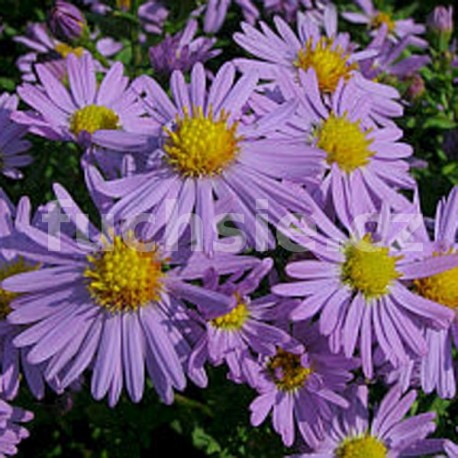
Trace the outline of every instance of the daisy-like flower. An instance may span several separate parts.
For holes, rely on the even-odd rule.
[[[0,172],[4,175],[10,178],[17,179],[22,178],[22,174],[18,169],[28,165],[32,162],[32,158],[29,154],[24,154],[31,146],[30,142],[23,138],[29,129],[26,126],[20,125],[10,119],[11,115],[17,108],[18,104],[17,96],[4,93],[0,95]]]
[[[184,30],[172,36],[168,36],[159,44],[149,48],[149,55],[151,64],[155,72],[168,76],[175,70],[187,72],[198,62],[204,63],[220,54],[222,50],[212,49],[216,42],[216,38],[199,37],[195,38],[198,26],[197,20],[191,18],[188,22]]]
[[[373,458],[423,456],[438,452],[443,451],[447,441],[426,438],[437,429],[434,421],[436,412],[428,412],[405,418],[416,398],[416,392],[412,390],[404,395],[398,386],[393,387],[385,396],[371,419],[368,401],[367,386],[358,386],[349,390],[349,396],[352,400],[351,407],[345,410],[341,409],[334,417],[330,426],[325,430],[325,439],[315,446],[311,446],[309,451],[300,455],[295,455],[296,458],[314,457],[327,458],[345,458],[362,457]]]
[[[384,358],[396,368],[408,362],[412,355],[423,356],[427,353],[427,344],[424,337],[424,329],[448,329],[455,316],[454,311],[427,298],[419,296],[409,289],[412,280],[426,278],[458,265],[458,256],[452,255],[418,260],[422,248],[421,244],[406,243],[409,229],[415,223],[418,215],[402,214],[400,218],[390,214],[387,206],[383,206],[380,214],[360,215],[351,227],[344,224],[345,232],[339,229],[316,207],[311,215],[317,229],[301,228],[306,234],[304,244],[317,259],[290,263],[286,268],[287,274],[296,281],[275,286],[273,292],[280,295],[303,298],[302,302],[291,312],[290,316],[294,321],[307,319],[317,315],[321,334],[329,337],[332,351],[343,350],[348,358],[359,348],[364,374],[370,379],[373,375],[373,364],[374,346],[382,351]]]
[[[418,54],[411,54],[406,57],[402,56],[405,50],[414,44],[411,36],[405,37],[397,42],[394,42],[386,39],[388,29],[385,27],[381,27],[368,47],[368,49],[377,49],[377,54],[361,63],[360,68],[361,73],[369,80],[383,79],[387,76],[393,76],[400,79],[405,79],[417,73],[419,70],[430,62],[429,56]]]
[[[18,453],[17,447],[21,441],[29,436],[29,432],[20,424],[33,420],[33,413],[10,405],[0,398],[0,456],[12,456]]]
[[[186,83],[182,72],[175,72],[171,79],[172,102],[164,90],[151,78],[143,78],[146,106],[150,115],[158,124],[161,135],[156,138],[157,150],[153,152],[155,159],[150,171],[131,177],[110,182],[93,179],[94,187],[100,192],[119,199],[110,212],[117,217],[128,220],[142,213],[152,211],[159,216],[151,229],[156,232],[166,228],[169,232],[182,231],[192,224],[191,214],[194,210],[201,226],[195,235],[206,253],[211,253],[216,239],[216,223],[230,212],[236,215],[235,224],[244,226],[249,245],[260,247],[274,246],[275,242],[266,228],[258,220],[262,217],[278,227],[283,218],[294,217],[291,212],[306,213],[308,196],[304,191],[293,189],[281,179],[287,178],[305,179],[320,174],[322,153],[290,139],[279,141],[267,138],[280,125],[284,124],[294,110],[295,102],[289,102],[255,122],[245,122],[244,109],[259,80],[255,74],[245,75],[236,82],[236,72],[232,63],[227,63],[218,72],[207,91],[205,68],[199,63],[192,70],[190,85]],[[112,145],[111,134],[107,131],[98,135],[97,140]],[[218,215],[218,208],[225,201],[227,210]],[[262,203],[262,212],[257,210]]]
[[[358,62],[374,55],[374,50],[355,52],[348,34],[337,33],[337,14],[333,5],[327,5],[324,14],[324,26],[325,34],[323,35],[320,26],[310,14],[298,13],[296,34],[280,16],[273,17],[277,34],[264,23],[260,23],[261,32],[247,23],[242,23],[243,33],[234,33],[234,39],[243,49],[254,55],[257,59],[240,58],[235,60],[236,65],[244,72],[250,72],[257,71],[262,79],[276,80],[279,74],[286,73],[295,81],[299,73],[313,68],[317,75],[320,91],[324,93],[333,93],[336,89],[340,80],[349,81],[358,70]]]
[[[262,423],[271,411],[274,430],[280,434],[285,445],[292,446],[298,430],[307,444],[316,444],[323,436],[326,424],[333,417],[333,407],[338,406],[346,408],[350,405],[342,395],[346,385],[353,377],[350,370],[355,368],[355,362],[346,358],[342,355],[331,353],[325,339],[319,334],[314,326],[308,324],[299,326],[292,333],[302,345],[279,346],[274,356],[261,356],[257,365],[249,369],[253,385],[260,395],[250,405],[252,425],[257,426]]]
[[[5,399],[12,399],[17,395],[22,374],[23,375],[31,392],[36,398],[40,399],[44,396],[45,388],[45,383],[42,373],[43,367],[38,367],[28,362],[27,355],[30,348],[18,349],[13,343],[14,339],[24,328],[7,322],[7,316],[12,310],[11,304],[13,300],[20,300],[20,295],[4,290],[0,285],[0,391]],[[15,226],[19,227],[24,224],[31,224],[25,219],[24,208],[26,202],[21,199],[16,210],[4,192],[0,188],[0,238],[13,235]],[[22,273],[34,271],[40,267],[36,262],[29,262],[17,254],[14,250],[0,249],[0,283],[10,277]],[[57,380],[52,380],[50,384],[54,390],[60,392]],[[35,216],[34,223],[46,214],[42,209]]]
[[[28,361],[34,364],[45,363],[45,377],[49,380],[58,374],[64,388],[79,378],[87,368],[92,368],[91,389],[94,399],[101,399],[108,393],[110,406],[116,404],[125,384],[132,401],[138,401],[142,398],[147,371],[161,399],[168,403],[173,402],[173,388],[182,390],[186,383],[185,371],[194,340],[194,323],[183,300],[205,308],[208,320],[221,314],[233,307],[232,298],[189,283],[201,277],[207,269],[214,269],[222,275],[253,267],[259,262],[256,258],[218,253],[210,261],[202,253],[194,253],[185,247],[175,252],[165,252],[160,240],[144,239],[133,231],[121,232],[119,226],[109,226],[101,233],[89,221],[64,189],[56,184],[55,189],[59,204],[80,234],[84,234],[88,239],[76,239],[61,232],[54,235],[27,225],[21,225],[21,232],[10,239],[4,239],[4,245],[31,263],[40,263],[39,268],[7,278],[1,285],[4,290],[21,296],[10,303],[12,310],[8,317],[9,323],[26,326],[24,330],[16,336],[13,342],[18,348],[29,347]],[[193,373],[195,382],[201,386],[205,383],[205,373]]]
[[[142,132],[151,130],[151,122],[143,117],[144,113],[143,104],[139,101],[135,90],[130,86],[128,77],[124,76],[124,66],[120,63],[115,63],[104,77],[100,85],[97,84],[95,62],[90,54],[85,54],[80,57],[70,54],[66,60],[66,68],[68,75],[68,88],[55,77],[45,65],[37,65],[36,70],[41,84],[35,85],[24,83],[17,90],[23,100],[32,107],[33,111],[17,111],[11,116],[15,121],[28,126],[31,132],[53,140],[74,141],[86,146],[94,144],[94,134],[100,131],[108,130],[114,142],[123,142],[128,134],[129,143],[133,136],[140,145],[143,140]]]
[[[252,299],[250,297],[258,288],[264,277],[271,271],[273,264],[272,259],[265,259],[245,277],[240,279],[242,273],[238,272],[221,284],[219,277],[215,271],[209,271],[204,281],[204,286],[210,289],[235,298],[235,306],[227,313],[205,322],[206,330],[197,344],[190,358],[190,370],[195,366],[200,369],[208,359],[214,365],[220,365],[225,361],[231,370],[231,378],[238,381],[242,379],[243,364],[243,358],[259,353],[273,356],[276,351],[276,347],[287,344],[291,339],[286,332],[270,324],[280,313],[282,309],[281,299],[271,294]]]
[[[357,82],[351,81],[345,85],[341,82],[330,100],[329,108],[319,93],[317,77],[313,69],[300,74],[301,86],[294,84],[287,78],[280,79],[280,87],[286,98],[294,98],[300,102],[296,115],[290,119],[288,134],[298,138],[308,139],[307,144],[320,149],[326,153],[326,170],[320,186],[323,202],[344,221],[348,224],[357,215],[379,209],[382,202],[389,202],[393,209],[400,211],[410,204],[408,200],[396,191],[401,189],[412,190],[416,188],[416,182],[409,174],[409,165],[406,159],[412,155],[413,149],[408,145],[398,141],[402,136],[402,131],[393,124],[380,128],[372,118],[380,118],[374,110],[373,99],[358,91]]]
[[[442,398],[453,398],[456,393],[456,384],[455,369],[453,359],[453,346],[458,347],[458,266],[449,270],[426,277],[413,280],[413,290],[423,298],[439,303],[449,308],[455,315],[454,321],[449,329],[438,330],[428,329],[426,333],[426,339],[428,346],[428,352],[421,362],[421,370],[420,374],[422,387],[425,392],[430,393],[435,390]],[[457,234],[458,222],[458,187],[455,187],[447,198],[441,200],[436,211],[433,240],[430,240],[426,229],[422,231],[423,237],[420,239],[425,246],[424,255],[425,259],[439,259],[445,255],[458,252]]]
[[[342,16],[350,22],[358,24],[366,24],[375,34],[380,27],[385,26],[388,30],[390,39],[396,41],[408,36],[412,37],[412,44],[421,47],[427,47],[427,42],[417,35],[423,35],[425,31],[425,26],[421,24],[417,24],[412,18],[396,20],[390,12],[377,10],[371,0],[355,0],[355,2],[362,10],[362,12],[343,12]]]
[[[36,76],[34,67],[37,62],[44,62],[50,71],[59,79],[63,81],[66,75],[65,68],[65,59],[69,54],[73,54],[79,57],[89,52],[84,48],[79,46],[73,47],[65,43],[54,38],[49,32],[45,25],[40,23],[32,23],[27,28],[25,35],[14,37],[15,41],[22,44],[31,50],[17,60],[17,65],[22,74],[23,81],[36,82]],[[97,50],[103,57],[110,57],[120,51],[122,44],[116,42],[111,38],[105,37],[97,40],[96,44]],[[99,63],[100,70],[102,68]]]

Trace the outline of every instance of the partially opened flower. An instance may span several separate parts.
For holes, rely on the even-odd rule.
[[[4,93],[0,95],[0,172],[7,177],[15,179],[22,178],[22,174],[19,169],[28,165],[32,162],[32,157],[24,153],[31,148],[31,143],[23,138],[28,130],[27,126],[20,125],[10,119],[11,115],[17,108],[18,104],[17,96]]]
[[[279,85],[286,99],[294,99],[300,102],[295,116],[290,118],[285,134],[295,138],[302,138],[304,143],[322,150],[326,155],[326,171],[320,183],[321,199],[331,213],[336,213],[342,220],[348,223],[357,215],[379,209],[382,202],[388,202],[391,208],[400,211],[409,205],[408,200],[398,191],[415,189],[417,183],[409,173],[409,165],[406,159],[412,155],[413,151],[409,145],[398,141],[402,136],[402,131],[393,124],[381,128],[374,120],[381,120],[380,113],[376,112],[378,107],[370,96],[359,91],[357,83],[353,80],[345,84],[341,81],[327,104],[320,94],[317,76],[314,69],[300,73],[300,85],[293,84],[288,77],[279,79]],[[393,107],[386,100],[386,112]]]
[[[33,413],[10,405],[2,399],[0,399],[0,456],[12,456],[18,453],[17,447],[21,441],[29,436],[29,432],[20,424],[33,420]]]
[[[198,26],[197,22],[194,18],[188,21],[184,30],[172,36],[168,35],[162,42],[149,48],[149,55],[151,64],[155,72],[168,76],[175,70],[187,72],[198,62],[204,63],[220,54],[222,50],[212,49],[216,42],[216,38],[199,37],[195,38]]]
[[[376,348],[380,348],[385,358],[396,368],[408,362],[412,355],[424,356],[428,350],[424,335],[426,329],[447,329],[456,315],[454,311],[428,298],[419,296],[409,289],[412,279],[424,279],[458,265],[458,256],[454,255],[421,259],[422,245],[405,243],[409,227],[414,224],[418,215],[414,214],[391,215],[384,205],[379,215],[360,215],[350,227],[344,224],[345,232],[335,226],[317,207],[312,214],[312,219],[317,226],[316,230],[305,228],[304,244],[317,259],[292,262],[286,268],[287,274],[296,281],[275,286],[274,293],[290,297],[299,297],[304,299],[291,313],[291,319],[298,321],[317,316],[321,333],[329,337],[332,349],[336,351],[343,350],[347,356],[352,356],[359,348],[364,374],[371,379],[373,373],[373,355]]]
[[[350,22],[358,24],[366,24],[375,34],[380,27],[385,26],[389,33],[390,39],[396,41],[408,36],[412,37],[412,44],[423,47],[427,47],[427,42],[419,36],[425,33],[425,26],[422,24],[417,24],[412,18],[404,19],[395,19],[391,12],[378,10],[375,7],[372,0],[354,0],[362,10],[362,12],[343,12],[342,16]]]
[[[242,277],[243,272],[237,272],[228,279],[220,284],[220,279],[215,271],[209,271],[204,280],[204,285],[208,288],[229,296],[233,296],[235,300],[234,306],[229,312],[208,321],[204,321],[206,329],[196,346],[190,359],[191,371],[194,366],[200,369],[208,359],[215,366],[226,362],[230,369],[232,379],[240,381],[243,377],[243,358],[252,357],[260,353],[264,355],[274,355],[277,347],[288,343],[292,339],[285,331],[275,326],[272,322],[283,312],[282,299],[271,294],[251,299],[250,295],[256,291],[264,277],[272,270],[273,261],[269,258],[264,260],[247,275]]]
[[[416,74],[419,70],[430,62],[430,56],[423,54],[414,54],[410,52],[406,54],[405,50],[409,50],[414,43],[413,37],[409,35],[396,42],[386,39],[387,33],[387,27],[381,27],[368,47],[368,49],[373,49],[378,50],[376,54],[360,64],[360,71],[367,79],[372,80],[381,79],[382,81],[386,78],[393,77],[403,80]]]
[[[100,85],[97,83],[95,62],[91,55],[85,53],[80,57],[70,54],[66,60],[66,68],[68,75],[68,88],[62,83],[43,65],[37,65],[36,70],[41,84],[33,85],[26,82],[18,88],[18,93],[25,102],[32,107],[33,111],[18,111],[13,114],[13,120],[29,127],[31,132],[54,140],[74,141],[86,146],[93,145],[93,134],[107,129],[115,141],[122,142],[126,134],[136,135],[140,144],[143,140],[142,132],[151,128],[151,123],[143,118],[144,108],[136,93],[130,85],[128,77],[124,76],[124,66],[120,63],[115,63],[104,77]]]
[[[39,263],[39,268],[9,277],[2,282],[2,288],[13,294],[21,294],[10,303],[12,310],[7,319],[11,323],[25,327],[14,339],[14,344],[20,348],[29,347],[28,361],[35,364],[44,363],[44,376],[49,380],[58,375],[64,388],[76,380],[88,369],[92,369],[91,390],[94,398],[100,399],[108,394],[110,406],[116,404],[124,386],[133,402],[142,399],[146,371],[159,395],[167,404],[173,401],[173,389],[183,390],[186,383],[185,372],[188,358],[197,337],[193,331],[196,326],[184,301],[204,307],[208,319],[221,315],[233,305],[231,297],[194,285],[190,281],[201,277],[207,269],[213,269],[223,275],[253,267],[259,262],[255,258],[218,253],[210,260],[201,253],[195,253],[185,246],[175,252],[167,252],[159,239],[143,239],[141,234],[136,235],[133,230],[123,231],[116,225],[109,225],[101,232],[93,226],[63,188],[56,185],[55,189],[60,205],[80,235],[84,233],[85,239],[71,237],[62,232],[53,235],[23,223],[14,237],[4,240],[4,246],[14,250],[28,262]],[[193,380],[200,385],[207,383],[203,371],[193,371]],[[22,211],[26,214],[29,209],[25,203]]]
[[[444,440],[426,439],[436,429],[434,412],[421,413],[417,415],[406,417],[416,398],[416,391],[411,391],[403,395],[398,385],[391,389],[382,400],[372,418],[368,401],[368,391],[366,386],[356,386],[348,390],[349,399],[353,400],[349,409],[341,409],[333,418],[331,424],[325,431],[325,438],[321,443],[310,447],[308,451],[295,457],[345,458],[362,457],[373,458],[423,456],[443,451],[446,444]]]
[[[190,85],[186,83],[182,72],[173,73],[170,84],[173,101],[155,81],[147,77],[143,79],[146,106],[149,114],[158,124],[160,133],[155,139],[158,148],[153,150],[150,171],[131,177],[108,182],[94,179],[94,186],[101,192],[119,199],[110,212],[121,219],[132,219],[145,212],[153,211],[158,216],[152,230],[156,232],[166,229],[170,232],[183,230],[197,223],[196,237],[207,253],[213,252],[216,235],[216,224],[228,214],[239,227],[242,223],[250,246],[260,247],[275,246],[271,233],[259,222],[267,219],[273,225],[279,227],[283,218],[294,217],[291,212],[306,213],[308,196],[305,191],[293,189],[281,179],[286,178],[301,180],[320,174],[322,153],[293,139],[278,140],[270,137],[287,120],[294,110],[294,101],[282,105],[276,110],[255,121],[244,119],[246,104],[256,88],[258,79],[256,74],[247,74],[236,81],[235,67],[229,62],[219,70],[208,90],[204,67],[198,63],[192,70]],[[98,143],[114,147],[110,132],[98,132],[97,139]],[[196,223],[192,218],[193,211],[198,218]],[[217,209],[224,203],[225,211]]]
[[[309,324],[294,327],[293,335],[299,343],[278,347],[274,356],[260,356],[258,364],[245,362],[254,366],[249,369],[253,386],[260,395],[250,404],[251,422],[255,427],[262,423],[271,411],[274,431],[280,434],[285,445],[292,446],[298,431],[305,442],[311,445],[317,443],[322,439],[326,429],[326,425],[333,417],[333,407],[338,406],[346,409],[350,404],[342,395],[346,385],[352,378],[350,370],[356,367],[355,362],[340,355],[331,353],[325,340],[317,331],[316,327]]]

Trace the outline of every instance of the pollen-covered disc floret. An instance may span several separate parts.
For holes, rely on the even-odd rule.
[[[305,382],[312,372],[312,369],[302,365],[301,356],[284,350],[279,348],[275,356],[270,359],[267,365],[268,374],[280,391],[292,391],[303,387]]]
[[[241,300],[230,312],[224,315],[211,320],[211,324],[215,327],[223,330],[230,331],[240,330],[242,328],[249,316],[247,305]]]
[[[368,138],[366,133],[361,126],[360,121],[350,121],[346,115],[341,117],[331,114],[322,124],[317,131],[317,147],[323,150],[327,153],[327,163],[330,164],[336,163],[340,169],[348,173],[352,172],[358,168],[367,165],[371,157],[375,154],[370,148],[372,140]]]
[[[311,67],[315,70],[317,77],[320,91],[332,93],[336,90],[339,82],[342,78],[347,82],[351,77],[352,71],[357,68],[357,64],[349,62],[349,56],[341,46],[335,45],[332,39],[325,37],[321,37],[316,44],[312,38],[309,39],[303,48],[299,50],[295,64],[298,67],[306,71]]]
[[[349,438],[343,441],[343,442],[336,452],[336,458],[385,458],[387,455],[387,450],[384,444],[377,438],[366,434],[365,436]]]
[[[366,234],[361,240],[348,244],[344,251],[345,257],[345,261],[342,266],[341,274],[341,278],[343,282],[349,285],[355,290],[359,291],[368,299],[377,298],[388,293],[390,284],[400,276],[396,269],[396,263],[399,258],[390,255],[388,247],[383,247],[375,245],[370,234]]]
[[[147,246],[132,240],[125,240],[120,236],[116,236],[111,244],[107,244],[104,250],[99,253],[87,256],[88,264],[83,275],[87,278],[87,288],[96,303],[112,312],[124,312],[136,310],[140,307],[159,299],[163,284],[164,273],[162,269],[163,265],[156,248],[147,250]]]
[[[434,275],[416,280],[414,282],[414,286],[417,293],[426,298],[458,311],[458,267],[457,267]]]
[[[63,43],[59,43],[55,45],[55,51],[59,54],[65,59],[68,55],[72,54],[79,58],[84,54],[85,49],[81,47],[71,47],[70,45]]]
[[[4,280],[17,274],[29,272],[37,268],[25,262],[21,257],[16,260],[12,262],[6,264],[0,267],[0,283]],[[4,320],[11,311],[10,303],[20,294],[4,290],[5,289],[0,288],[0,320]]]
[[[394,32],[396,26],[395,22],[392,18],[391,15],[385,12],[378,12],[374,17],[371,22],[372,27],[377,29],[381,27],[382,25],[386,25],[388,32],[390,33]]]
[[[85,131],[91,134],[98,130],[115,130],[119,128],[119,116],[112,110],[106,107],[93,104],[84,107],[74,112],[70,120],[70,131],[77,136],[80,132]]]
[[[164,128],[168,136],[163,147],[167,155],[166,159],[171,166],[184,176],[211,176],[223,172],[235,159],[239,150],[239,142],[242,138],[237,136],[237,121],[229,126],[228,119],[229,115],[222,111],[217,119],[210,110],[208,115],[204,115],[202,107],[195,107],[190,115],[185,109],[183,117],[176,117],[176,127],[172,130]]]

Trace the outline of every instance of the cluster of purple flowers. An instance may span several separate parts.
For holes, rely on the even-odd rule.
[[[302,456],[318,457],[457,455],[454,443],[426,437],[435,431],[433,412],[406,417],[416,395],[412,387],[446,398],[455,397],[457,383],[453,347],[458,347],[458,187],[438,204],[433,235],[429,232],[418,203],[418,187],[410,172],[413,150],[396,123],[405,105],[397,90],[385,81],[409,78],[429,61],[423,54],[398,59],[408,46],[425,47],[424,26],[377,11],[370,1],[356,1],[363,12],[344,12],[344,19],[369,27],[371,42],[363,49],[338,28],[338,13],[332,2],[290,1],[235,1],[246,19],[232,39],[246,55],[224,63],[214,74],[203,63],[220,55],[214,36],[196,36],[201,25],[206,34],[216,34],[223,25],[231,1],[210,1],[193,12],[183,30],[150,47],[149,54],[155,77],[145,75],[129,78],[122,63],[108,61],[119,49],[119,44],[91,32],[82,12],[72,4],[59,0],[53,9],[49,32],[42,23],[32,25],[28,35],[16,39],[33,50],[18,60],[25,79],[16,92],[24,104],[19,110],[17,95],[0,96],[0,170],[6,177],[21,178],[18,169],[29,164],[27,133],[57,142],[72,142],[81,149],[85,183],[99,213],[101,225],[89,220],[63,186],[54,185],[56,200],[33,212],[27,196],[15,208],[3,191],[0,195],[0,414],[0,453],[11,454],[27,432],[15,423],[29,420],[32,415],[9,406],[3,399],[13,399],[24,381],[36,397],[41,398],[47,386],[60,394],[87,376],[94,399],[106,398],[114,407],[125,389],[133,403],[142,400],[147,377],[162,401],[169,404],[190,380],[199,387],[207,386],[207,365],[227,365],[231,381],[248,384],[257,394],[249,408],[254,427],[270,416],[275,431]],[[161,35],[169,13],[165,5],[150,0],[137,11],[145,34]],[[372,416],[368,388],[370,382],[384,379],[388,390]],[[277,248],[282,242],[295,251],[283,270],[265,252]],[[86,37],[97,44],[91,50],[77,44]]]

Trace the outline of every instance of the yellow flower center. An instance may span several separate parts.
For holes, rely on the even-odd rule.
[[[387,27],[388,32],[391,33],[395,30],[395,22],[392,18],[390,14],[384,12],[380,12],[372,19],[371,24],[372,27],[377,29],[381,27],[384,23]]]
[[[301,362],[301,356],[296,354],[291,353],[279,348],[277,351],[276,355],[271,358],[267,365],[267,370],[271,379],[272,379],[280,391],[292,391],[303,387],[305,382],[312,372],[311,368],[304,367]]]
[[[164,129],[168,135],[163,148],[167,154],[167,160],[169,164],[184,176],[202,176],[220,174],[234,161],[239,150],[238,142],[242,139],[236,135],[238,122],[228,126],[228,114],[222,112],[218,118],[214,118],[212,111],[205,117],[201,106],[193,109],[192,116],[186,110],[183,118],[177,117],[175,130]]]
[[[224,330],[229,331],[239,330],[242,328],[249,316],[248,308],[244,302],[239,302],[230,312],[224,315],[211,320],[211,324],[216,327]]]
[[[345,261],[342,266],[341,275],[342,282],[349,284],[354,289],[359,291],[368,299],[376,298],[387,294],[390,284],[400,276],[396,269],[396,262],[401,258],[389,255],[389,247],[382,247],[374,245],[370,234],[366,234],[360,241],[348,243],[344,251],[345,257]]]
[[[0,282],[1,282],[8,278],[18,274],[23,273],[29,272],[37,269],[37,266],[33,266],[26,263],[23,258],[19,257],[16,261],[3,265],[0,269]],[[21,294],[19,293],[11,292],[0,288],[0,320],[4,320],[11,311],[11,302]]]
[[[371,157],[376,154],[369,148],[373,140],[367,138],[366,133],[362,128],[359,121],[353,122],[348,119],[346,114],[339,118],[332,113],[317,130],[317,147],[323,150],[327,153],[327,161],[329,165],[336,163],[340,169],[348,173],[352,172],[358,168],[367,165]]]
[[[78,47],[74,48],[64,43],[59,43],[55,45],[55,51],[60,54],[63,58],[66,58],[69,54],[73,54],[77,57],[80,58],[82,57],[85,50],[83,47]]]
[[[387,454],[387,450],[385,446],[381,441],[374,437],[369,435],[360,437],[348,438],[344,440],[337,450],[335,456],[339,458],[386,458]]]
[[[106,244],[103,251],[94,255],[87,255],[88,265],[83,275],[87,278],[87,287],[92,297],[96,303],[114,313],[121,312],[136,311],[140,307],[159,299],[163,284],[164,273],[162,269],[163,265],[156,248],[150,250],[140,242],[136,242],[131,239],[127,243],[119,236],[115,236],[113,243]],[[133,236],[129,232],[128,237]]]
[[[414,280],[414,287],[417,293],[426,298],[458,311],[458,266],[440,273],[424,278]],[[435,253],[434,256],[439,256],[439,253]]]
[[[119,117],[114,111],[104,106],[100,106],[92,104],[80,109],[74,112],[70,120],[70,131],[77,136],[80,132],[85,131],[91,134],[100,129],[109,130],[116,130],[119,126]]]
[[[299,50],[296,61],[293,63],[298,67],[306,71],[311,67],[315,70],[317,77],[320,91],[331,93],[335,91],[339,82],[343,77],[346,82],[351,78],[352,71],[357,68],[357,64],[349,62],[349,54],[340,46],[334,46],[333,40],[322,36],[315,46],[313,39],[309,39],[303,48]]]

